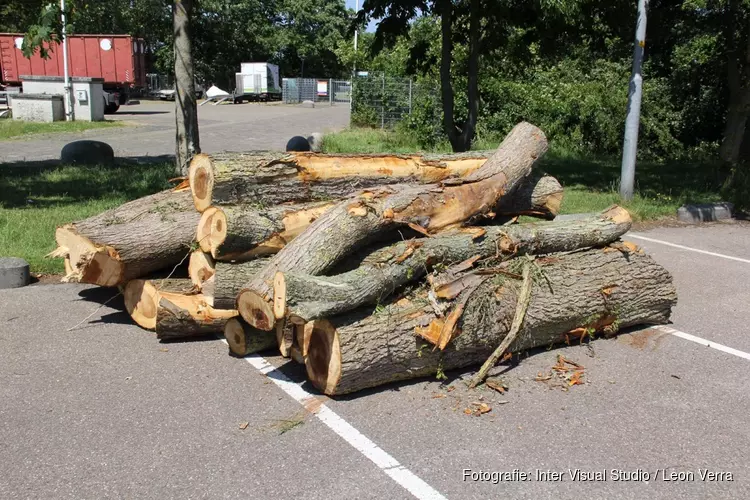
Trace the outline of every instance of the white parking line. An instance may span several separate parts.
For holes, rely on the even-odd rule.
[[[625,240],[630,237],[677,248],[703,254],[726,259],[750,264],[750,259],[746,259],[727,255],[708,251],[668,242],[643,236],[637,234],[629,233],[624,236]]]
[[[742,351],[711,341],[675,329],[665,325],[653,326],[652,329],[662,331],[673,335],[699,344],[708,347],[730,354],[734,355],[747,360],[750,360],[750,353]]]
[[[393,457],[382,449],[324,404],[316,404],[317,398],[299,385],[292,381],[261,356],[253,354],[243,358],[251,365],[264,374],[293,399],[310,410],[319,420],[377,466],[392,479],[419,500],[447,500],[444,496],[412,472],[403,466]]]

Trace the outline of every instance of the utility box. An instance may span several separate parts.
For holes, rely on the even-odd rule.
[[[103,87],[104,80],[100,78],[78,77],[71,77],[72,95],[74,117],[75,121],[104,121],[104,109],[105,105]],[[29,76],[21,76],[24,93],[59,95],[64,96],[64,77],[52,76]]]
[[[63,99],[63,95],[19,93],[15,94],[11,97],[12,115],[14,120],[18,120],[40,122],[46,122],[61,121],[65,119]]]

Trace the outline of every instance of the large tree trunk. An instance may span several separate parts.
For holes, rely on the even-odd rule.
[[[748,128],[748,118],[750,114],[750,19],[746,27],[746,47],[740,47],[736,35],[737,23],[740,18],[739,0],[729,0],[726,10],[724,30],[725,30],[727,61],[727,80],[729,91],[729,105],[723,138],[719,153],[722,160],[734,165],[745,159],[740,157],[743,150],[743,144]]]
[[[238,297],[237,306],[243,318],[254,327],[266,330],[273,328],[275,321],[271,304],[271,283],[276,273],[293,271],[302,274],[322,274],[373,237],[400,226],[408,226],[424,232],[434,232],[455,224],[460,224],[490,211],[506,193],[510,193],[529,172],[536,161],[547,150],[547,141],[541,130],[525,122],[516,126],[500,146],[495,154],[478,169],[453,185],[430,185],[390,189],[386,188],[362,193],[339,204],[325,213],[289,245],[285,246],[255,278],[250,280]]]
[[[64,280],[106,286],[116,286],[166,267],[175,265],[186,255],[195,236],[195,228],[201,216],[193,209],[189,190],[177,191],[169,190],[129,202],[87,219],[62,226],[56,230],[56,239],[59,247],[50,255],[56,257],[68,257],[70,269]]]
[[[176,150],[176,167],[179,175],[187,175],[189,163],[192,157],[200,151],[197,109],[192,51],[190,33],[190,21],[193,8],[193,0],[174,0],[173,7],[173,16],[175,91]]]
[[[313,276],[296,273],[277,273],[274,282],[274,312],[277,319],[287,315],[293,323],[303,324],[316,319],[339,315],[363,305],[384,301],[401,286],[419,279],[437,264],[445,265],[470,259],[493,257],[498,261],[525,254],[539,254],[570,251],[588,247],[603,246],[614,241],[630,229],[631,219],[627,211],[619,207],[613,207],[602,213],[577,221],[524,224],[505,227],[492,226],[461,231],[444,232],[430,238],[400,242],[376,251],[367,256],[357,269],[333,276]]]
[[[311,325],[306,358],[307,377],[319,389],[327,395],[344,394],[390,382],[435,374],[439,371],[483,363],[500,343],[509,329],[515,313],[519,282],[499,275],[484,281],[465,303],[458,327],[461,333],[442,351],[433,349],[433,345],[415,336],[415,329],[429,324],[437,318],[424,297],[425,290],[415,292],[375,313],[368,308],[325,320],[318,320]],[[612,332],[634,325],[666,323],[676,302],[676,291],[668,272],[647,255],[624,248],[608,248],[556,255],[538,261],[542,275],[534,280],[530,303],[519,336],[509,349],[514,352],[564,341],[594,330]]]
[[[450,155],[432,154],[419,155],[351,154],[326,155],[310,153],[251,151],[239,153],[229,152],[210,155],[196,155],[191,162],[188,176],[196,209],[202,212],[212,205],[234,205],[243,203],[260,207],[267,207],[287,202],[302,202],[327,200],[345,197],[359,190],[370,187],[398,183],[428,183],[465,175],[479,168],[494,151],[481,151]]]
[[[302,204],[273,206],[266,208],[243,205],[215,207],[215,211],[205,211],[202,218],[210,213],[210,234],[203,241],[208,243],[212,257],[217,260],[232,261],[247,260],[258,256],[276,253],[305,229],[316,219],[335,204],[330,202],[314,202]]]

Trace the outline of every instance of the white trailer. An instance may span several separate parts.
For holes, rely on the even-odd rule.
[[[277,65],[263,62],[254,62],[252,63],[242,63],[240,72],[236,74],[235,102],[241,102],[245,100],[280,100],[282,94],[279,75],[279,69]]]

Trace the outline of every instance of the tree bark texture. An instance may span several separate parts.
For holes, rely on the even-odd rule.
[[[238,315],[237,310],[219,310],[208,305],[202,295],[184,295],[168,293],[160,293],[156,318],[156,329],[157,338],[163,340],[173,340],[204,336],[210,334],[223,332],[228,320]]]
[[[436,154],[414,155],[367,154],[348,154],[328,155],[294,152],[249,151],[239,153],[231,152],[208,155],[196,155],[191,162],[188,176],[196,209],[202,212],[211,205],[251,204],[257,206],[272,206],[287,202],[323,201],[345,197],[357,191],[371,187],[399,183],[425,183],[438,182],[447,178],[463,176],[480,167],[494,151],[480,151],[449,155]]]
[[[238,318],[233,318],[227,321],[224,330],[224,335],[229,346],[230,353],[236,356],[242,357],[270,349],[277,349],[277,340],[275,332],[268,332],[254,329]]]
[[[388,186],[377,190],[363,192],[340,203],[322,215],[299,236],[272,258],[268,265],[249,282],[238,297],[237,306],[243,318],[254,327],[265,330],[272,329],[275,321],[271,304],[271,284],[277,272],[295,272],[301,274],[320,275],[372,238],[400,226],[407,226],[425,232],[434,232],[455,224],[461,224],[490,211],[506,193],[511,192],[518,182],[529,174],[534,163],[547,150],[547,141],[541,130],[525,122],[516,126],[493,155],[478,169],[462,180],[448,186],[430,185],[415,187]]]
[[[245,205],[216,207],[216,212],[212,215],[210,236],[208,238],[213,258],[218,260],[231,261],[247,260],[258,256],[276,253],[305,229],[317,218],[334,205],[330,202],[313,202],[291,205],[282,205],[263,208]]]
[[[461,333],[442,351],[433,349],[433,345],[416,336],[415,329],[430,324],[437,317],[424,298],[425,290],[417,291],[377,312],[364,308],[341,316],[313,322],[307,348],[306,365],[308,377],[317,388],[329,395],[349,393],[390,382],[432,375],[438,372],[483,363],[500,343],[509,329],[515,312],[520,281],[498,275],[483,281],[466,303],[458,325]],[[578,340],[582,332],[605,331],[609,333],[634,325],[666,323],[677,298],[671,277],[665,269],[639,250],[607,248],[555,255],[538,260],[542,274],[534,279],[531,298],[519,336],[508,351],[515,352],[573,339]]]
[[[284,311],[294,323],[303,324],[316,319],[339,315],[363,305],[383,302],[401,286],[419,279],[437,264],[447,265],[473,258],[494,258],[499,261],[526,254],[537,255],[606,245],[614,241],[630,229],[631,219],[627,211],[619,207],[613,207],[601,213],[579,221],[530,223],[508,226],[492,226],[440,233],[433,237],[396,243],[367,255],[359,267],[351,271],[332,276],[313,276],[290,272],[277,274],[274,281],[274,311]]]
[[[169,190],[129,202],[87,219],[59,227],[56,231],[56,238],[59,248],[50,255],[60,257],[68,257],[71,271],[64,280],[106,286],[115,286],[123,284],[130,280],[145,276],[157,270],[177,264],[188,253],[195,236],[195,229],[200,217],[192,206],[190,193],[186,190],[176,191]]]
[[[174,0],[173,10],[175,96],[176,146],[176,164],[179,175],[187,175],[190,160],[195,154],[200,153],[197,108],[190,28],[190,23],[193,7],[193,0]]]
[[[267,257],[239,263],[229,263],[217,261],[214,265],[214,273],[211,278],[204,282],[202,292],[207,302],[215,308],[224,309],[234,309],[237,296],[250,276],[254,275],[261,270],[271,260]]]
[[[124,301],[127,312],[138,325],[145,329],[152,330],[156,329],[156,319],[158,306],[161,294],[175,293],[182,295],[187,295],[198,293],[197,288],[189,279],[156,279],[150,280],[136,279],[128,282],[125,286],[123,292]]]

